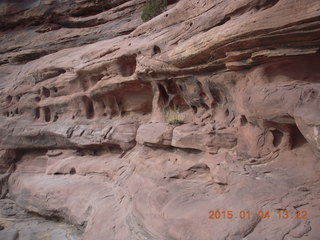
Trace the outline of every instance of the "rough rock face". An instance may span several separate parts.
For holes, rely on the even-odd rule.
[[[144,0],[78,1],[35,0],[7,1],[0,2],[0,173],[1,197],[9,197],[26,210],[48,218],[63,220],[81,230],[83,240],[163,239],[218,240],[295,239],[320,240],[320,66],[320,2],[316,0],[182,0],[168,1],[168,10],[144,24],[140,18]],[[5,225],[1,234],[9,239],[27,239],[21,234],[11,233]],[[170,110],[183,119],[183,125],[171,125],[168,117]]]
[[[16,205],[12,200],[6,199],[2,199],[0,202],[1,210],[0,214],[1,218],[0,223],[0,239],[5,240],[9,239],[10,240],[14,239],[35,240],[49,239],[52,240],[77,240],[81,239],[81,234],[75,227],[71,227],[65,224],[58,221],[51,221],[44,219],[37,215],[28,213]]]

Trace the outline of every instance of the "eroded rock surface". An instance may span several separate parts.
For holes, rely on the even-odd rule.
[[[140,18],[145,0],[88,1],[24,0],[20,1],[1,1],[0,7],[0,172],[1,198],[10,198],[22,208],[47,218],[53,217],[65,222],[62,228],[55,224],[44,223],[52,237],[63,236],[73,224],[79,231],[73,235],[74,239],[92,240],[191,239],[203,240],[268,239],[290,239],[318,240],[320,235],[320,101],[319,68],[320,4],[319,0],[198,0],[168,1],[167,11],[145,23]],[[20,236],[27,223],[0,230],[0,235],[10,239],[27,239]],[[29,238],[50,239],[39,230],[33,230]],[[211,211],[220,211],[220,219],[210,219]],[[38,223],[28,219],[32,226]]]
[[[7,240],[15,240],[19,239],[32,240],[77,240],[81,239],[81,230],[77,229],[62,222],[54,216],[51,216],[51,220],[45,219],[33,213],[29,213],[24,210],[18,206],[11,200],[7,199],[0,200],[1,211],[0,214],[1,217],[0,222],[0,239]]]

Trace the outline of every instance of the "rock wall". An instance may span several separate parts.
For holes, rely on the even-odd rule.
[[[320,135],[320,87],[319,82],[320,4],[319,0],[180,0],[168,1],[167,11],[145,23],[140,19],[145,0],[78,1],[36,0],[10,1],[0,2],[0,163],[2,196],[6,195],[26,210],[51,218],[59,218],[83,230],[83,240],[164,239],[230,240],[241,239],[300,239],[317,240],[320,235]],[[210,211],[232,211],[232,216],[211,219]],[[177,124],[171,124],[168,114],[173,111],[176,115]]]

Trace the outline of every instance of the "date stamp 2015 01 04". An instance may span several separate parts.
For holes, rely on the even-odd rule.
[[[298,211],[290,212],[286,210],[270,211],[254,211],[254,212],[249,210],[235,211],[220,210],[216,211],[210,210],[209,213],[208,219],[218,220],[221,219],[250,219],[256,216],[261,219],[269,219],[273,218],[284,219],[307,219],[307,211]]]

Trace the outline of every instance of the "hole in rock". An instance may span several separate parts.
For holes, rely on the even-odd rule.
[[[303,135],[300,131],[297,126],[294,126],[291,133],[292,149],[297,148],[305,144],[306,142],[307,144],[307,141]]]
[[[273,143],[274,147],[278,147],[281,143],[282,142],[283,134],[282,132],[276,129],[277,130],[272,130],[271,132],[273,136]]]
[[[160,46],[159,48],[156,44],[153,48],[153,55],[160,54],[161,52]]]
[[[133,75],[136,69],[136,55],[131,55],[127,56],[123,56],[118,59],[119,70],[121,75],[124,77],[127,77]]]
[[[47,98],[48,97],[50,97],[50,93],[49,89],[48,89],[44,87],[43,86],[42,91],[43,95]]]
[[[55,87],[53,87],[51,88],[54,93],[57,93],[58,91],[59,90]]]
[[[94,116],[94,108],[92,100],[88,97],[87,96],[83,96],[82,99],[83,102],[85,107],[86,118],[88,119],[92,119]]]
[[[209,84],[209,89],[211,94],[213,98],[216,103],[221,103],[223,98],[221,97],[223,96],[221,87],[218,85],[211,82]]]
[[[56,122],[59,118],[58,113],[55,113],[54,115],[53,122]]]
[[[246,125],[248,122],[247,118],[245,117],[247,116],[241,115],[240,121],[241,125],[242,126]]]
[[[45,120],[46,122],[50,122],[51,118],[51,112],[49,107],[44,107],[43,109]]]
[[[169,99],[169,95],[168,95],[166,90],[163,86],[162,84],[158,84],[159,91],[160,93],[160,97],[159,99],[163,105],[166,105],[168,103]]]
[[[17,107],[15,110],[15,114],[19,114],[19,109]]]
[[[35,118],[38,119],[40,118],[40,109],[38,106],[35,110],[35,114],[34,112],[35,116]]]
[[[21,98],[21,96],[19,95],[18,96],[17,94],[16,99],[18,102]]]
[[[180,1],[178,0],[168,0],[167,3],[169,5],[174,4]]]
[[[230,114],[228,109],[226,109],[225,112],[225,116],[228,117],[229,115]]]
[[[42,99],[38,96],[36,98],[35,96],[35,101],[38,102]]]
[[[72,167],[70,171],[71,176],[72,175],[76,174],[76,171],[74,167]]]
[[[197,107],[192,105],[191,107],[194,113],[197,113]]]
[[[190,22],[189,25],[190,27],[193,26],[193,22]]]
[[[7,103],[10,103],[12,100],[12,96],[8,95],[6,98]]]

